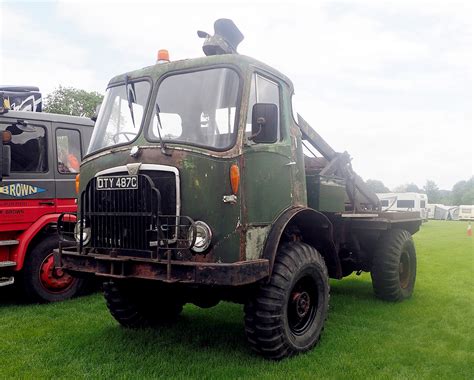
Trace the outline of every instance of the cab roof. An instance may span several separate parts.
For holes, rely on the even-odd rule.
[[[0,115],[0,120],[6,118],[26,120],[44,121],[53,122],[57,122],[69,124],[82,125],[88,127],[94,127],[94,122],[90,118],[74,116],[58,114],[42,112],[20,111],[16,111],[10,110]]]
[[[236,54],[224,54],[222,55],[215,55],[189,59],[180,60],[157,64],[122,74],[116,76],[109,81],[109,86],[117,83],[124,82],[127,75],[131,79],[141,78],[148,76],[155,79],[166,73],[181,70],[189,70],[203,68],[216,65],[233,65],[238,67],[243,73],[256,68],[280,78],[284,82],[293,90],[293,85],[290,79],[279,71],[268,65],[253,58],[244,55]]]

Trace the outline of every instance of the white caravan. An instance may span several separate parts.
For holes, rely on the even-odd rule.
[[[428,204],[428,218],[438,220],[459,220],[459,212],[460,210],[458,206],[448,206],[441,204]]]
[[[474,220],[474,205],[460,205],[459,208],[459,219],[462,220]]]
[[[428,220],[428,202],[427,195],[425,194],[410,192],[404,193],[376,193],[381,202],[382,210],[385,211],[420,211],[420,217],[424,220]]]
[[[439,204],[428,204],[427,207],[428,215],[428,219],[435,219],[435,216],[436,208],[443,205]]]

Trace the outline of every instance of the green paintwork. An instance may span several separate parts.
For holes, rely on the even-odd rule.
[[[293,89],[292,81],[279,71],[253,58],[244,55],[226,54],[188,59],[153,65],[144,68],[119,75],[114,77],[110,80],[109,84],[123,82],[127,75],[132,79],[143,77],[149,77],[154,79],[158,79],[164,75],[174,71],[187,70],[192,70],[200,67],[205,68],[215,65],[231,65],[240,68],[242,74],[249,73],[253,68],[257,68],[278,78]]]
[[[293,87],[290,80],[282,74],[257,60],[241,55],[220,55],[155,65],[114,77],[109,83],[123,82],[126,74],[132,79],[147,77],[152,80],[152,103],[157,91],[157,84],[166,74],[224,65],[234,68],[241,76],[243,83],[238,138],[235,146],[224,152],[217,152],[198,147],[168,142],[167,147],[172,156],[167,156],[161,153],[158,142],[147,141],[142,130],[137,139],[128,145],[121,145],[97,152],[85,158],[81,167],[81,192],[96,172],[129,163],[156,164],[174,166],[180,171],[181,215],[204,221],[211,226],[213,233],[212,249],[204,256],[197,256],[200,261],[229,263],[249,259],[260,258],[271,226],[284,211],[290,207],[307,205],[306,180],[300,131],[293,118],[291,107],[291,98]],[[280,87],[280,110],[281,140],[273,144],[252,144],[247,141],[244,134],[249,96],[251,75],[255,70],[272,78]],[[335,186],[336,194],[332,194],[327,185],[312,188],[314,182],[309,182],[309,199],[316,193],[317,203],[312,207],[327,211],[340,210],[340,188]],[[236,204],[223,203],[223,196],[232,194],[229,173],[232,163],[240,167],[241,181]],[[150,123],[154,110],[149,106],[143,122],[145,126]],[[141,146],[140,155],[136,158],[129,155],[132,146]]]
[[[145,164],[156,164],[172,166],[179,169],[181,184],[181,215],[189,216],[195,220],[202,220],[213,228],[213,240],[215,248],[207,259],[214,262],[234,262],[239,260],[239,232],[237,227],[240,222],[240,209],[239,204],[226,204],[222,202],[223,195],[231,194],[229,175],[230,166],[236,163],[236,159],[222,159],[205,156],[199,153],[191,152],[184,154],[174,151],[172,157],[164,156],[158,148],[144,149],[138,159],[131,158],[128,149],[113,153],[100,156],[93,160],[88,162],[81,167],[81,190],[85,187],[86,183],[99,171],[113,167],[138,162]],[[234,242],[231,248],[229,242]]]
[[[249,224],[269,224],[273,222],[279,214],[292,205],[292,199],[291,195],[292,191],[291,166],[286,165],[292,161],[288,146],[279,143],[277,144],[261,144],[253,146],[245,151],[245,166],[243,180],[243,184]]]
[[[346,188],[344,179],[333,177],[322,176],[315,174],[310,174],[306,176],[307,186],[307,194],[309,207],[325,212],[344,212],[344,204],[346,197]]]

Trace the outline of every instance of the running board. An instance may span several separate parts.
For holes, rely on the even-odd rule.
[[[17,240],[0,240],[0,246],[6,246],[15,245],[19,244],[19,241]]]
[[[16,262],[12,261],[0,261],[0,268],[10,267],[14,267],[18,264]]]
[[[14,284],[14,277],[12,276],[10,277],[0,277],[0,287],[2,287]]]

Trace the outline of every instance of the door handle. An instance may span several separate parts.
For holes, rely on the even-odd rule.
[[[39,205],[45,205],[54,206],[55,202],[53,201],[41,201],[40,200]]]

